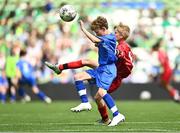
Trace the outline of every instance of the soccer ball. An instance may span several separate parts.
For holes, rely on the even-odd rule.
[[[144,90],[140,93],[140,99],[143,100],[150,100],[151,98],[151,93],[149,92],[150,91]]]
[[[75,18],[77,14],[76,10],[75,9],[72,5],[64,5],[64,6],[60,8],[60,17],[63,21],[68,22],[69,22],[75,19]]]

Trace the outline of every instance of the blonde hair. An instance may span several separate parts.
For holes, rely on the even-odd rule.
[[[130,33],[130,30],[129,26],[125,25],[121,23],[118,24],[118,25],[114,27],[115,30],[116,28],[118,32],[122,34],[124,40],[125,40],[129,37]]]

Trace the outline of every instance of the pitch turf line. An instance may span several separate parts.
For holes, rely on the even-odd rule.
[[[95,131],[86,131],[80,130],[82,131],[78,130],[70,130],[72,129],[68,130],[64,130],[66,129],[60,130],[47,130],[49,131],[45,130],[44,131],[42,130],[35,130],[30,132],[34,132],[45,133],[43,132],[49,133],[54,132],[52,133],[57,132],[67,132],[71,133],[70,132],[74,133],[78,132],[77,133],[81,132],[85,133],[89,133],[93,132],[94,133],[99,133],[97,132],[101,133],[104,132],[102,133],[107,133],[112,132],[110,133],[115,132],[131,132],[136,133],[143,132],[141,133],[146,132],[146,133],[149,132],[151,133],[156,132],[166,132],[173,133],[177,133],[176,131],[163,129],[159,129],[155,128],[157,129],[151,128],[142,129],[136,128],[133,128],[129,129],[121,129],[117,131],[97,131],[99,130]],[[23,131],[18,131],[18,133],[31,133],[27,131],[23,132],[25,131]],[[6,133],[8,132],[12,133],[12,131],[6,131]],[[110,129],[115,127],[108,127]],[[17,133],[15,132],[13,131],[13,133]]]
[[[4,126],[15,125],[101,125],[99,124],[94,122],[93,124],[93,122],[85,123],[84,122],[82,123],[77,122],[79,123],[36,123],[32,122],[34,123],[10,123],[12,124],[4,123],[0,123],[0,126]],[[124,122],[122,123],[131,124],[180,124],[180,121],[175,121],[163,122],[159,122],[155,121],[157,122]]]
[[[42,125],[46,126],[47,125],[69,125],[71,126],[76,125],[80,126],[78,125],[93,126],[100,126],[100,125],[96,123],[92,123],[88,122],[90,123],[15,123],[11,124],[5,123],[0,123],[0,126],[9,126],[11,125],[15,126],[28,125],[26,126],[30,125],[35,126]],[[148,128],[144,129],[134,128],[129,129],[130,128],[126,129],[120,129],[118,132],[135,132],[133,131],[138,132],[176,132],[173,130],[162,129],[156,128]],[[35,129],[35,130],[31,132],[39,132],[37,133],[44,132],[54,132],[52,133],[59,132],[91,132],[89,131],[85,131],[87,130],[82,131],[74,129],[73,130],[69,129],[69,130],[64,129],[60,130],[52,130],[46,131],[48,130],[44,131]],[[125,122],[123,123],[130,124],[172,124],[179,123],[180,125],[180,121],[176,121],[170,122],[171,121],[167,122]],[[6,130],[6,133],[16,133],[14,132],[7,132]],[[118,131],[108,131],[111,132],[116,132]],[[102,131],[96,131],[98,132],[104,132]],[[109,127],[109,129],[111,128],[113,127]],[[95,131],[91,131],[94,132],[95,132]],[[21,132],[24,133],[26,132]],[[5,133],[4,131],[3,133]],[[18,133],[20,133],[19,131]]]

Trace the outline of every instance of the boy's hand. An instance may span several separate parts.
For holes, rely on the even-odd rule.
[[[86,29],[84,26],[84,23],[79,17],[78,21],[80,25],[80,27],[82,31],[93,43],[97,43],[101,42],[101,40],[87,30]]]

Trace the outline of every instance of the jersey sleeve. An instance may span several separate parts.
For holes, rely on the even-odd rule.
[[[101,43],[102,43],[106,41],[106,39],[104,37],[100,36],[95,36],[101,40],[100,44]],[[98,44],[99,44],[99,43],[98,42]]]
[[[133,62],[135,58],[135,57],[130,48],[128,47],[122,47],[124,48],[117,47],[117,51],[118,51],[116,55],[119,59],[129,60],[129,61],[133,63]]]
[[[116,49],[116,56],[119,58],[124,58],[125,56],[125,51],[122,51],[118,49]]]
[[[127,48],[122,48],[124,47],[117,46],[116,51],[116,56],[119,58],[125,58],[126,54]]]

